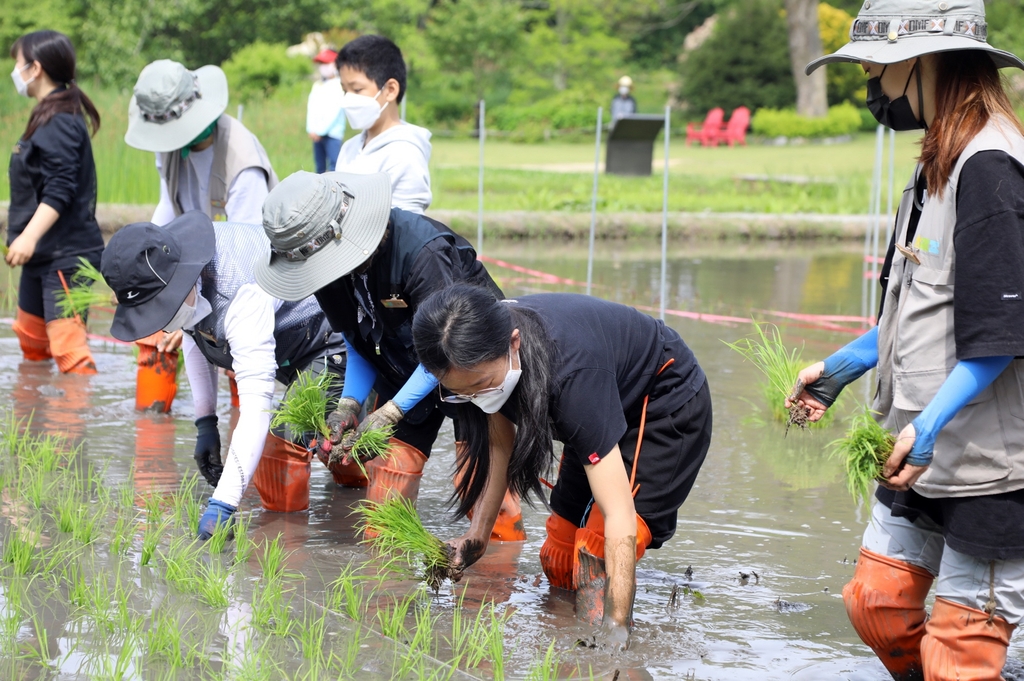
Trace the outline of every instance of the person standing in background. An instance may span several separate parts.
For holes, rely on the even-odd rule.
[[[104,245],[95,215],[97,179],[90,137],[100,127],[100,115],[91,101],[76,83],[76,53],[67,35],[45,29],[23,35],[12,46],[10,54],[16,61],[11,77],[18,94],[37,99],[22,138],[14,145],[9,166],[10,194],[6,263],[12,267],[22,266],[17,314],[13,327],[26,360],[55,360],[61,373],[96,374],[96,367],[88,347],[85,323],[81,318],[59,318],[54,293],[74,284],[73,273],[78,269],[80,257],[98,267]]]
[[[345,116],[342,107],[343,92],[337,68],[334,63],[338,53],[329,49],[323,49],[313,59],[318,71],[317,78],[312,87],[307,104],[306,130],[313,144],[313,150],[316,172],[323,173],[334,168],[340,151],[345,132]]]
[[[618,94],[612,99],[610,110],[613,123],[618,120],[626,116],[637,113],[637,104],[631,93],[633,86],[633,80],[628,76],[622,76],[618,82]]]

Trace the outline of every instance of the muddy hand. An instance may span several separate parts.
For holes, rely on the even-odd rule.
[[[605,620],[598,635],[597,639],[600,644],[611,648],[616,651],[623,651],[628,650],[630,634],[628,627],[623,625],[617,624],[608,620]]]
[[[361,410],[361,405],[354,399],[350,397],[342,397],[334,411],[328,415],[326,421],[330,434],[329,445],[324,441],[322,448],[324,452],[330,453],[330,461],[335,464],[342,456],[341,448],[333,447],[341,442],[346,432],[355,429],[358,424],[358,416]]]
[[[453,570],[457,575],[456,580],[460,577],[463,571],[476,562],[484,555],[488,543],[487,538],[482,538],[468,534],[445,542],[451,550],[451,565]]]
[[[180,329],[173,332],[165,333],[163,337],[157,344],[156,349],[161,352],[171,352],[179,349],[182,343],[183,331]]]
[[[824,362],[817,362],[799,372],[797,380],[792,391],[785,401],[785,405],[788,410],[795,404],[808,411],[808,420],[812,422],[818,421],[824,414],[828,406],[819,401],[807,388],[821,378],[824,370]]]
[[[341,446],[347,458],[352,456],[351,451],[357,441],[366,432],[394,426],[402,419],[404,415],[400,407],[394,402],[389,400],[382,406],[371,413],[357,426],[355,430],[345,435],[341,442]],[[360,460],[365,463],[374,457],[360,455]]]
[[[881,485],[895,491],[908,491],[926,471],[929,466],[916,466],[905,462],[905,458],[910,454],[916,440],[916,431],[913,424],[908,424],[898,436],[892,453],[883,466]]]

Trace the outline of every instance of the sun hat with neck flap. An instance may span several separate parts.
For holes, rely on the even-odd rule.
[[[185,147],[221,116],[228,104],[228,84],[225,74],[219,67],[210,65],[191,71],[178,62],[164,59],[152,62],[143,69],[135,85],[129,105],[129,124],[124,140],[130,147],[153,152],[171,152]]]
[[[995,48],[987,43],[987,27],[983,0],[865,0],[850,30],[850,41],[834,53],[814,60],[806,66],[805,71],[808,75],[821,65],[838,62],[892,64],[928,54],[964,50],[977,50],[987,52],[998,68],[1013,67],[1024,69],[1024,62],[1012,53]]]

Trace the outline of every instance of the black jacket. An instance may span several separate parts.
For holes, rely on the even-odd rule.
[[[47,204],[60,214],[56,223],[40,240],[30,262],[37,263],[102,249],[104,244],[95,215],[97,188],[96,171],[88,129],[82,115],[58,113],[49,122],[38,128],[28,140],[22,139],[14,146],[9,165],[9,176],[11,197],[8,221],[8,245],[24,230],[41,202]]]

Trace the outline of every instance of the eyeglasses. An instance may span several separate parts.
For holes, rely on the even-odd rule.
[[[270,248],[273,254],[292,262],[305,260],[320,250],[329,243],[342,237],[341,222],[347,213],[354,197],[346,191],[342,190],[342,206],[338,218],[330,220],[326,230],[301,246],[289,249],[279,249],[275,247]]]
[[[439,383],[438,388],[441,401],[450,404],[462,404],[472,401],[474,398],[504,393],[505,388],[504,383],[500,386],[483,389],[472,394],[464,394],[454,393],[444,394],[442,387]],[[509,356],[509,372],[512,368],[512,356],[510,347]]]

